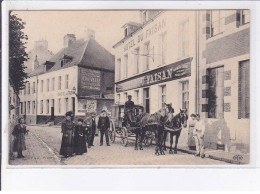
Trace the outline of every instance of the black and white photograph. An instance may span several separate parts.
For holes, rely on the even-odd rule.
[[[245,165],[250,163],[250,10],[246,9],[174,10],[139,9],[141,10],[104,10],[68,11],[14,10],[9,12],[9,82],[8,93],[9,99],[8,152],[8,164],[12,166],[49,165],[84,165],[89,167],[99,165]]]

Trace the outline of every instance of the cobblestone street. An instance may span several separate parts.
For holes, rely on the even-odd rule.
[[[167,150],[166,155],[160,156],[156,156],[154,153],[154,146],[144,147],[144,150],[134,150],[134,142],[130,141],[127,147],[123,147],[120,143],[120,139],[118,137],[115,143],[111,143],[111,147],[103,146],[99,146],[99,137],[95,137],[94,147],[91,147],[86,154],[65,159],[60,157],[59,152],[62,134],[60,133],[61,129],[56,127],[28,126],[29,133],[26,137],[26,143],[27,149],[24,153],[25,157],[24,159],[16,159],[10,161],[11,165],[219,165],[226,165],[227,163],[207,158],[202,159],[186,153],[183,153],[179,151],[177,155],[170,155]]]

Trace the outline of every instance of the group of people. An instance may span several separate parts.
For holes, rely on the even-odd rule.
[[[61,127],[62,129],[62,139],[60,151],[60,155],[64,156],[65,157],[69,157],[73,155],[73,154],[80,155],[81,155],[87,152],[87,148],[90,148],[95,145],[93,144],[96,132],[96,117],[95,113],[86,113],[86,118],[84,119],[79,118],[77,122],[78,123],[74,122],[73,115],[74,114],[70,111],[65,114],[66,118]],[[105,110],[102,110],[101,114],[98,120],[98,126],[97,126],[100,131],[100,146],[104,145],[103,144],[103,140],[104,134],[106,138],[106,142],[107,146],[110,146],[108,133],[110,126],[110,122]]]
[[[201,120],[199,114],[191,114],[188,126],[189,126],[189,140],[188,144],[191,144],[191,141],[195,140],[196,152],[195,156],[203,158],[205,157],[204,150],[204,143],[205,125],[204,120]]]

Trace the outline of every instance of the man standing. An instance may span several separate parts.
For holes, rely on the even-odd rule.
[[[128,118],[128,122],[131,123],[131,120],[132,122],[134,116],[133,113],[133,109],[135,104],[134,103],[132,100],[132,96],[130,95],[128,95],[128,101],[125,102],[125,122]]]
[[[204,150],[204,141],[205,125],[204,120],[202,120],[200,119],[200,115],[198,114],[196,114],[196,120],[197,120],[194,127],[193,136],[195,141],[196,147],[196,155],[194,156],[201,156],[201,158],[204,158],[205,157]]]
[[[98,121],[98,128],[100,131],[100,146],[104,145],[103,144],[103,137],[105,133],[106,142],[107,146],[110,146],[109,141],[108,131],[110,127],[110,123],[109,119],[106,114],[106,111],[104,110],[102,110],[101,114]]]
[[[96,116],[94,112],[91,113],[92,124],[90,128],[90,138],[89,143],[90,145],[88,146],[94,146],[94,144],[93,144],[96,131],[96,119],[95,118]]]

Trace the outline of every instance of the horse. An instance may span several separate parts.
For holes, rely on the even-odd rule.
[[[139,145],[139,150],[143,150],[142,144],[146,131],[151,131],[155,133],[156,148],[155,149],[155,155],[163,155],[165,154],[162,148],[162,141],[163,135],[164,123],[165,119],[167,116],[173,109],[171,104],[167,104],[165,103],[163,107],[160,110],[153,114],[145,113],[138,115],[137,119],[139,127],[138,126],[139,130],[137,130],[136,135],[135,150],[138,150],[138,139],[140,134]]]
[[[169,113],[167,121],[165,121],[164,131],[163,138],[163,143],[164,151],[166,151],[166,146],[165,144],[168,131],[170,134],[170,147],[169,154],[173,154],[172,148],[173,140],[173,136],[177,137],[175,139],[174,155],[175,154],[177,154],[177,148],[178,142],[182,129],[182,127],[186,128],[187,126],[187,118],[188,120],[187,110],[184,110],[180,109],[180,112],[176,115],[174,116],[170,113]]]

